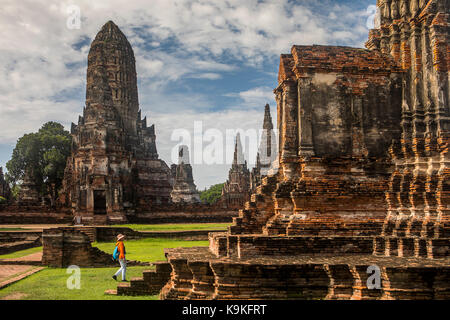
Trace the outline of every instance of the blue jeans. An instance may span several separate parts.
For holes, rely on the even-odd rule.
[[[115,276],[118,276],[121,272],[122,274],[122,280],[126,280],[126,268],[127,264],[126,259],[119,259],[120,266],[121,266],[119,270],[115,273]]]

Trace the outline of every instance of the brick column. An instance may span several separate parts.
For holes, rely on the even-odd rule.
[[[298,94],[297,83],[286,79],[281,85],[283,90],[282,101],[282,112],[281,141],[280,149],[281,155],[281,160],[280,164],[283,170],[284,178],[287,181],[291,180],[297,175],[296,171],[298,167],[297,163],[298,159],[297,157],[298,151]]]

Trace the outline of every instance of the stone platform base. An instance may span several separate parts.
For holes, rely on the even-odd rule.
[[[204,247],[167,249],[166,256],[173,270],[169,281],[161,291],[160,299],[359,299],[450,299],[450,259],[434,260],[419,258],[379,257],[371,255],[360,255],[325,257],[327,256],[263,256],[244,259],[217,257]],[[367,280],[374,272],[368,272],[370,266],[378,267],[381,273],[381,288],[369,290],[367,286]]]

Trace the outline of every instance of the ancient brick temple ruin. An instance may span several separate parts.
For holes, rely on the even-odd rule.
[[[449,0],[384,0],[378,2],[381,25],[370,33],[367,49],[330,46],[293,46],[290,54],[281,55],[276,95],[279,138],[279,173],[264,178],[227,232],[210,234],[210,248],[179,248],[166,250],[166,259],[172,270],[170,279],[161,292],[162,299],[450,299],[450,242],[449,231],[450,161],[448,150],[450,136],[449,83]],[[381,287],[370,287],[367,282],[374,269],[380,270]],[[133,294],[135,286],[132,280],[127,292]]]
[[[22,182],[18,196],[18,203],[22,206],[37,206],[41,205],[42,201],[41,197],[38,191],[38,187],[34,181],[33,174],[34,176],[34,172],[32,168],[28,167],[25,171],[23,182]]]
[[[234,155],[232,165],[229,171],[228,179],[225,183],[222,190],[222,195],[220,200],[221,204],[229,208],[241,208],[249,198],[250,188],[250,173],[247,166],[247,162],[244,158],[244,156],[239,132],[236,137]]]
[[[264,116],[263,127],[260,144],[258,150],[256,162],[255,166],[252,170],[250,174],[250,188],[252,192],[255,192],[257,187],[261,184],[261,179],[269,174],[269,172],[273,167],[276,163],[278,153],[277,143],[275,133],[273,130],[273,125],[272,118],[270,112],[270,105],[266,103]]]
[[[179,158],[178,165],[172,165],[172,174],[174,177],[174,185],[171,194],[172,201],[175,203],[200,203],[200,197],[195,185],[192,172],[192,167],[189,162],[189,151],[187,146],[184,145],[179,147]]]
[[[123,33],[113,22],[109,21],[105,24],[92,42],[88,58],[86,93],[86,103],[77,125],[72,124],[71,133],[73,138],[72,153],[67,162],[61,201],[75,211],[83,214],[85,223],[92,219],[98,223],[109,221],[123,221],[126,213],[134,212],[139,207],[170,202],[170,193],[172,189],[170,168],[157,155],[154,126],[148,127],[146,118],[142,119],[139,107],[136,70],[133,49]]]
[[[11,191],[9,185],[5,180],[2,167],[0,167],[0,196],[6,199],[7,200],[9,200],[11,196]]]

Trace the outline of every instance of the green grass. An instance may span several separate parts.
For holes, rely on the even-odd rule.
[[[1,282],[4,282],[10,279],[17,277],[30,271],[33,269],[39,268],[36,266],[31,266],[25,270],[21,272],[16,273],[4,278],[1,278]]]
[[[15,294],[27,294],[19,299],[32,300],[144,300],[157,300],[158,296],[131,297],[125,296],[118,297],[104,295],[104,291],[108,289],[115,289],[118,283],[110,278],[120,266],[113,268],[81,268],[81,290],[71,290],[66,287],[67,280],[70,275],[66,273],[66,269],[52,268],[47,268],[8,287],[0,290],[0,298]],[[189,241],[151,238],[149,239],[133,240],[125,241],[127,253],[127,259],[132,260],[136,260],[149,262],[161,260],[165,260],[163,249],[166,248],[199,246],[207,246],[209,241]],[[127,267],[127,279],[134,277],[141,277],[143,270],[150,269],[150,267],[141,266],[131,267]],[[112,254],[116,243],[110,243],[93,243],[94,246],[104,251]],[[39,248],[32,248],[35,250]]]
[[[111,278],[118,268],[81,268],[81,288],[71,290],[67,288],[67,281],[71,274],[66,273],[66,269],[47,268],[30,276],[1,290],[0,291],[0,298],[15,294],[27,294],[19,299],[24,300],[156,300],[159,296],[144,296],[140,297],[122,296],[112,296],[104,295],[104,291],[108,289],[115,289],[118,283]],[[127,270],[127,278],[142,276],[142,271],[149,267],[129,267]]]
[[[17,231],[26,230],[26,229],[18,227],[12,227],[10,228],[0,228],[0,231]]]
[[[18,258],[26,256],[30,254],[42,251],[42,246],[38,247],[36,247],[10,253],[8,254],[0,255],[0,259]]]
[[[207,241],[191,241],[177,240],[153,238],[146,238],[148,239],[132,240],[125,240],[126,254],[126,258],[129,260],[135,260],[145,262],[152,262],[160,260],[165,260],[164,252],[164,248],[188,247],[199,246],[208,246],[209,242]],[[92,244],[92,245],[112,255],[115,247],[115,242],[102,243],[96,242]]]
[[[154,225],[148,224],[133,224],[115,225],[112,227],[127,227],[137,231],[176,231],[199,230],[226,230],[232,223],[199,223],[197,224],[152,224]]]

